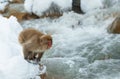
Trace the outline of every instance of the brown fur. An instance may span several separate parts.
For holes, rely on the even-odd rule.
[[[20,34],[18,38],[19,41],[23,48],[23,51],[24,59],[29,60],[34,60],[35,59],[40,60],[42,56],[47,49],[51,49],[50,48],[52,45],[52,37],[50,35],[46,35],[37,30],[32,28],[28,28],[28,29],[23,30]]]

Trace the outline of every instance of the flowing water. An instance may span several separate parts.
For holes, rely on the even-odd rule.
[[[22,22],[21,25],[25,28],[32,27],[38,29],[43,32],[47,34],[51,34],[53,38],[53,47],[45,53],[44,57],[43,58],[43,62],[47,65],[49,77],[48,79],[119,79],[120,77],[120,35],[118,34],[111,34],[107,33],[107,28],[114,19],[115,18],[111,15],[120,12],[119,8],[114,7],[109,9],[98,10],[83,15],[77,14],[73,12],[66,13],[61,17],[57,19],[43,18],[45,19],[39,19],[27,21]]]

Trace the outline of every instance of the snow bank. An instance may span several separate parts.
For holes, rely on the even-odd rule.
[[[3,56],[1,57],[5,57],[7,58],[4,59],[11,57],[12,55],[16,55],[16,52],[15,54],[13,48],[10,47],[14,47],[15,51],[17,48],[17,50],[19,49],[15,46],[19,46],[16,44],[18,44],[17,39],[18,36],[17,36],[21,29],[19,23],[18,23],[16,18],[12,17],[8,19],[4,18],[1,16],[0,17],[0,27],[1,25],[0,30],[0,48],[1,46],[0,50],[3,52],[0,52]],[[6,55],[4,56],[4,53]],[[7,53],[10,52],[12,53]],[[5,56],[8,56],[9,57],[7,57]]]
[[[105,8],[107,8],[118,5],[120,4],[120,0],[103,0],[103,4]]]
[[[109,8],[120,4],[120,0],[81,0],[81,7],[82,11],[86,13],[87,12],[92,11],[98,9],[105,8]]]
[[[83,12],[87,12],[95,9],[102,8],[103,7],[102,0],[81,0],[81,8]]]
[[[0,17],[0,79],[29,79],[31,77],[35,77],[35,75],[39,73],[36,72],[38,71],[38,67],[28,63],[24,60],[21,54],[21,51],[22,49],[18,42],[18,36],[20,32],[22,29],[19,23],[18,23],[16,18],[15,17],[11,17],[8,19],[1,16]]]
[[[53,9],[52,11],[52,8],[49,7],[53,6],[55,9],[55,11],[57,7],[59,11],[59,12],[63,12],[67,10],[70,10],[72,6],[72,0],[63,0],[65,1],[59,0],[45,0],[41,1],[37,0],[25,0],[25,5],[24,3],[25,8],[29,13],[33,13],[39,16],[43,15],[47,10],[47,14],[49,9],[50,11],[51,9],[50,13],[52,13]]]

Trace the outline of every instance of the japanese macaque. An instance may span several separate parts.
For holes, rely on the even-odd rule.
[[[52,39],[51,35],[44,34],[37,30],[32,28],[28,28],[28,29],[23,30],[20,34],[18,38],[19,41],[23,48],[23,51],[24,59],[29,60],[35,60],[36,58],[37,61],[41,61],[40,60],[45,51],[51,48],[52,46]]]

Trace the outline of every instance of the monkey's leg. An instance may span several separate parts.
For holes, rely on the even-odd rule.
[[[34,55],[32,53],[34,52],[30,51],[32,48],[32,43],[27,43],[25,44],[24,45],[23,49],[24,59],[32,59]]]
[[[23,46],[23,51],[24,59],[27,60],[30,52],[24,47]]]
[[[37,62],[41,61],[42,55],[43,57],[44,52],[39,52],[41,53],[37,53],[37,58],[36,56]]]
[[[37,53],[31,52],[29,55],[29,60],[35,60],[36,56],[35,58],[36,54]]]

